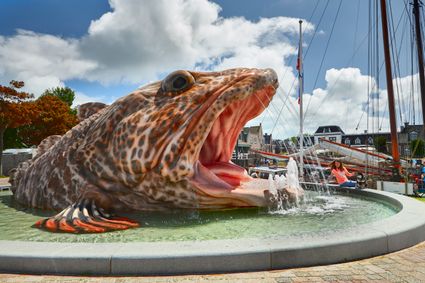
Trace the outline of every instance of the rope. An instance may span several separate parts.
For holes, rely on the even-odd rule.
[[[271,134],[273,133],[275,128],[276,128],[277,122],[280,118],[282,113],[283,108],[286,107],[289,111],[292,114],[296,116],[292,111],[296,112],[296,109],[291,100],[288,101],[288,99],[294,86],[296,79],[295,77],[294,79],[289,90],[285,96],[285,99],[278,95],[278,96],[283,103],[283,105],[279,111],[278,112],[278,116],[276,120],[272,129]],[[304,60],[306,58],[309,49],[312,44],[315,35],[319,27],[324,14],[327,8],[329,1],[330,0],[328,0],[323,11],[318,24],[316,28],[312,38],[309,43],[307,50],[304,56]],[[308,20],[310,22],[313,16],[314,15],[319,3],[319,0],[317,0],[314,8]],[[292,65],[292,62],[294,58],[292,56],[289,62],[289,65]],[[286,68],[285,72],[282,77],[285,77],[286,73],[287,72],[289,68]],[[262,122],[264,121],[265,117],[263,117]],[[289,108],[289,106],[292,106],[292,109]],[[283,93],[283,88],[282,91]]]
[[[320,64],[319,69],[316,75],[315,81],[313,86],[313,90],[314,90],[317,84],[318,78],[320,74],[323,64],[324,60],[326,56],[330,41],[332,37],[335,26],[342,4],[342,0],[340,0],[336,15],[333,21],[333,22],[330,35],[326,44],[325,50]],[[311,101],[311,97],[310,97],[306,108],[305,115],[308,113],[309,106]]]
[[[392,13],[392,8],[391,1],[389,2],[390,20],[390,42],[391,52],[394,64],[394,76],[396,77],[400,77],[399,59],[398,52],[394,52],[393,50],[395,49],[396,43],[396,32],[394,29],[394,23]],[[395,80],[396,84],[397,97],[399,102],[399,108],[400,122],[405,121],[404,119],[403,121],[403,113],[406,113],[406,108],[404,102],[404,100],[400,97],[400,93],[404,92],[399,82],[399,80]],[[404,37],[404,33],[402,33],[402,36],[401,43]]]
[[[308,55],[309,51],[318,29],[321,24],[323,17],[327,9],[328,5],[330,1],[331,0],[327,0],[326,4],[323,10],[317,25],[316,29],[315,29],[309,44],[303,58],[306,59],[307,55]],[[309,21],[311,20],[310,18]]]

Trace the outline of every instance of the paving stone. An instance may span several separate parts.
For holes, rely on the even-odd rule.
[[[151,277],[87,277],[65,276],[47,276],[4,274],[0,274],[0,282],[46,282],[50,283],[57,282],[102,282],[111,283],[154,282],[158,283],[171,282],[209,282],[268,282],[290,283],[295,282],[425,282],[425,242],[411,248],[386,255],[368,259],[346,263],[323,266],[282,270],[243,273],[208,275],[161,276]]]
[[[280,276],[287,278],[294,278],[297,276],[292,272],[284,272],[286,273],[281,273]]]
[[[326,281],[336,281],[339,279],[335,276],[322,276],[322,279]]]
[[[375,273],[384,273],[387,271],[381,268],[376,265],[371,265],[373,264],[369,265],[368,264],[367,268]]]

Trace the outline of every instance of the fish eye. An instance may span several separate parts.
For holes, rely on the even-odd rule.
[[[180,70],[181,71],[176,71],[168,75],[163,81],[161,85],[161,89],[165,92],[172,92],[174,93],[181,92],[188,89],[189,88],[193,85],[195,81],[193,77],[189,72]]]
[[[188,82],[187,78],[182,76],[178,76],[174,78],[172,82],[172,85],[174,89],[179,90],[185,88],[187,86]]]

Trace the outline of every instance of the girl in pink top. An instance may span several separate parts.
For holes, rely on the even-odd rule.
[[[340,186],[347,187],[356,187],[356,182],[348,180],[347,176],[348,177],[355,175],[351,173],[343,166],[342,162],[336,160],[331,163],[331,174],[336,178],[337,182]]]

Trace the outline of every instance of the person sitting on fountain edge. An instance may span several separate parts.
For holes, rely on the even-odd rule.
[[[356,187],[356,182],[354,181],[349,180],[348,177],[350,177],[354,175],[355,174],[351,173],[344,167],[342,162],[337,160],[335,160],[330,164],[331,170],[331,174],[335,177],[338,184],[343,187]]]

